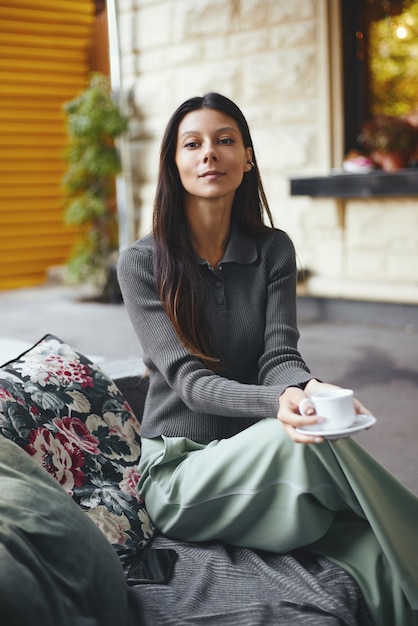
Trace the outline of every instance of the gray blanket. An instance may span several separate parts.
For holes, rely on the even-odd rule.
[[[130,588],[128,593],[129,607],[128,626],[184,626],[188,625],[263,626],[294,626],[299,623],[308,626],[371,626],[371,622],[360,591],[355,581],[343,570],[325,559],[311,556],[303,552],[281,555],[228,546],[219,543],[199,544],[176,542],[159,536],[153,543],[153,547],[170,547],[176,549],[179,555],[175,566],[173,578],[168,585],[141,585]]]

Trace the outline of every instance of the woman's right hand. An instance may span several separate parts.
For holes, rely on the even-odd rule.
[[[302,416],[299,407],[301,400],[320,390],[338,389],[341,387],[328,383],[324,383],[320,382],[315,379],[311,379],[306,386],[304,391],[297,387],[288,387],[279,398],[279,409],[277,417],[282,423],[285,431],[291,439],[297,443],[321,443],[325,440],[321,437],[308,435],[303,435],[297,432],[296,428],[320,423],[322,420],[316,413],[312,403],[308,403]],[[354,398],[354,406],[356,414],[364,414],[371,415],[370,411],[361,403],[358,399]]]
[[[317,424],[321,421],[316,414],[314,408],[309,405],[306,410],[306,415],[301,414],[299,408],[300,402],[305,398],[309,397],[305,392],[298,387],[288,387],[279,398],[279,409],[276,417],[282,422],[283,428],[289,437],[296,443],[321,443],[325,440],[321,437],[301,434],[295,430],[304,426]]]

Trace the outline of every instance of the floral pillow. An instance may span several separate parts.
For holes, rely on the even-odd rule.
[[[136,489],[139,478],[137,466],[140,455],[140,424],[115,384],[98,366],[53,335],[47,335],[33,347],[16,359],[0,367],[0,434],[14,441],[54,477],[103,532],[122,560],[126,561],[139,548],[144,546],[153,535],[154,531],[143,502]]]

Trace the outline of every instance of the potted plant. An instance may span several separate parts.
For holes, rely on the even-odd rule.
[[[64,104],[64,110],[67,116],[67,127],[70,143],[66,156],[68,166],[63,182],[66,196],[65,223],[78,227],[79,238],[74,247],[66,267],[67,281],[73,283],[87,283],[95,288],[98,298],[102,299],[110,283],[114,282],[114,272],[115,260],[118,250],[118,235],[115,193],[115,177],[121,170],[121,164],[114,140],[127,129],[128,121],[112,98],[108,78],[99,73],[93,73],[87,88],[80,96]]]
[[[405,119],[387,115],[380,115],[363,123],[358,139],[360,144],[370,155],[374,163],[380,166],[387,171],[391,171],[403,168],[408,166],[410,159],[416,148],[418,138],[417,129],[413,126]]]

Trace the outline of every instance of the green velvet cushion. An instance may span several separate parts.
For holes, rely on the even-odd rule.
[[[25,452],[8,439],[0,436],[0,623],[9,626],[122,626],[126,623],[127,615],[126,587],[122,567],[115,551],[93,522],[68,496],[61,486]]]

